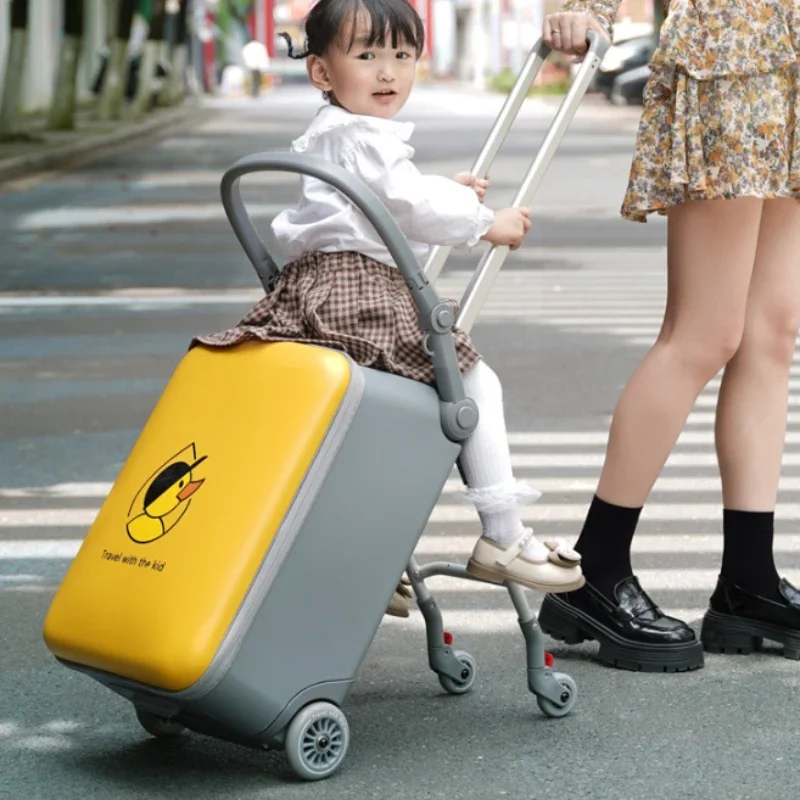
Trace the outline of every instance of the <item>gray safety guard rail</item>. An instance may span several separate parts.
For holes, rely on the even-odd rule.
[[[427,336],[427,346],[433,365],[437,389],[441,402],[442,427],[445,434],[454,441],[461,441],[470,435],[477,423],[478,414],[475,402],[465,396],[452,334],[455,319],[452,307],[442,301],[425,276],[406,238],[393,218],[374,192],[361,178],[339,166],[316,157],[283,153],[261,153],[242,158],[225,172],[221,185],[222,202],[227,216],[237,237],[261,279],[266,291],[271,291],[278,273],[278,267],[255,228],[243,202],[238,182],[245,174],[261,171],[282,171],[305,175],[327,182],[343,194],[363,212],[387,247],[410,289],[423,330]]]

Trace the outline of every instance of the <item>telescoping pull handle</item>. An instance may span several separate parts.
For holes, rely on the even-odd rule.
[[[605,37],[595,31],[589,31],[587,38],[588,50],[567,94],[557,112],[538,153],[532,164],[514,201],[513,206],[524,206],[530,203],[566,132],[609,45]],[[552,49],[540,39],[531,51],[488,136],[470,171],[472,175],[483,177],[491,167],[513,123],[532,84]],[[468,331],[474,322],[496,275],[508,251],[507,247],[492,249],[479,265],[462,300],[458,326]],[[450,247],[439,246],[432,249],[425,264],[425,276],[432,282],[436,281],[450,252]]]
[[[242,158],[226,171],[221,182],[222,203],[233,230],[269,293],[278,274],[278,267],[254,226],[241,196],[239,181],[246,174],[264,171],[281,171],[309,176],[328,183],[344,195],[363,212],[387,247],[410,289],[431,356],[441,407],[442,430],[452,441],[462,441],[473,431],[478,419],[476,403],[465,396],[452,334],[455,319],[451,306],[443,302],[424,275],[408,241],[396,222],[377,196],[360,177],[337,165],[317,157],[287,153],[260,153]]]

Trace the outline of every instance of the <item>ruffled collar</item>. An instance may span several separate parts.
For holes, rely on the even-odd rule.
[[[410,122],[398,122],[394,120],[364,115],[353,114],[340,107],[327,104],[319,109],[307,131],[300,137],[292,142],[292,151],[297,152],[305,152],[311,147],[315,139],[324,134],[336,129],[351,128],[358,128],[398,136],[404,143],[409,140],[414,130],[414,124]]]

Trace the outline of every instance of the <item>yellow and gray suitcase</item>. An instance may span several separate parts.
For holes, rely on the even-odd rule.
[[[364,211],[391,251],[415,298],[436,371],[437,389],[357,365],[341,351],[293,343],[248,343],[226,351],[195,348],[182,359],[128,458],[53,601],[43,627],[46,645],[61,662],[90,676],[134,703],[141,724],[155,736],[171,735],[185,728],[243,744],[284,749],[294,771],[306,779],[324,778],[336,770],[347,752],[350,731],[341,708],[402,572],[407,569],[426,623],[430,665],[446,690],[459,695],[473,686],[476,664],[469,654],[453,650],[424,579],[433,573],[469,577],[461,564],[417,564],[412,553],[478,415],[474,403],[464,396],[451,336],[454,318],[430,284],[446,258],[446,249],[434,250],[423,273],[397,225],[367,186],[334,164],[290,154],[262,154],[240,160],[222,178],[223,205],[238,237],[268,291],[278,270],[247,216],[237,185],[242,175],[261,170],[284,170],[328,181]],[[546,664],[541,632],[520,587],[508,585],[527,642],[528,684],[546,714],[563,717],[575,703],[575,683]],[[592,36],[590,53],[556,118],[514,204],[527,205],[600,60],[605,42]],[[548,50],[541,44],[531,54],[472,171],[484,175]],[[481,261],[465,298],[459,324],[468,330],[507,251],[496,247]]]

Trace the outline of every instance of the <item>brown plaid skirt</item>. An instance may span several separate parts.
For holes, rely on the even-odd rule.
[[[412,297],[399,269],[388,266],[357,252],[348,251],[331,253],[317,252],[309,253],[285,266],[273,291],[252,308],[236,327],[223,332],[196,337],[189,346],[229,347],[255,338],[265,342],[290,341],[319,345],[343,350],[360,365],[388,372],[429,384],[435,383],[432,362],[423,347],[423,336]],[[467,333],[456,328],[453,336],[460,369],[463,373],[481,359]],[[446,300],[457,312],[457,303]]]

